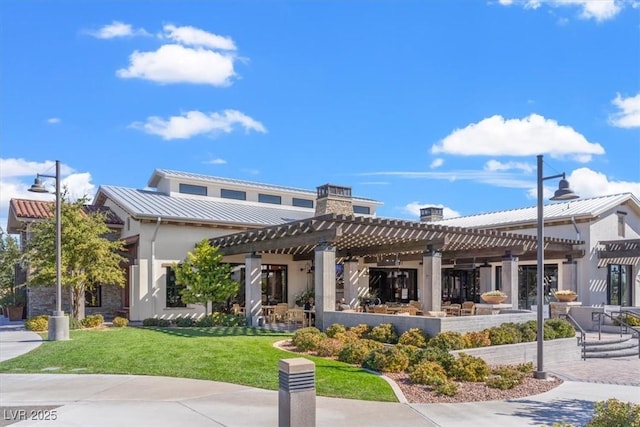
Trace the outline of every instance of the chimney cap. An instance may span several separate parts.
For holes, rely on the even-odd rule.
[[[333,197],[352,198],[351,187],[332,184],[328,183],[317,187],[317,198],[328,197]]]

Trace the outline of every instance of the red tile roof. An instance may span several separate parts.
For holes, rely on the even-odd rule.
[[[34,200],[20,199],[11,199],[10,204],[10,208],[18,219],[43,219],[53,217],[55,212],[55,204],[51,202]],[[87,213],[99,212],[105,214],[107,225],[123,225],[124,223],[109,207],[101,206],[85,205],[83,210]]]

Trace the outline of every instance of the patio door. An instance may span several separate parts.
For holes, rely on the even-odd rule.
[[[624,306],[631,306],[632,295],[631,294],[631,283],[632,277],[630,265],[610,264],[608,265],[607,296],[608,304]]]

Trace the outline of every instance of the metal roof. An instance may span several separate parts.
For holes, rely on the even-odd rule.
[[[572,218],[593,218],[607,211],[628,201],[635,203],[635,209],[640,211],[640,202],[631,192],[618,194],[553,203],[545,205],[543,209],[543,215],[545,223]],[[464,227],[481,228],[503,227],[524,224],[535,224],[537,220],[537,206],[485,213],[446,219],[431,222],[438,224]]]
[[[184,179],[206,183],[223,184],[230,184],[259,189],[277,191],[282,191],[298,193],[307,197],[316,198],[316,190],[311,190],[292,187],[282,186],[243,180],[221,177],[212,176],[194,173],[169,170],[167,169],[155,169],[151,177],[148,182],[148,186],[155,189],[160,178],[177,179]],[[355,201],[364,201],[375,204],[382,205],[383,203],[373,199],[354,196],[351,198]]]
[[[305,208],[277,205],[260,204],[252,202],[236,201],[216,198],[172,197],[164,193],[153,191],[106,185],[99,188],[96,198],[96,203],[103,203],[105,195],[133,216],[139,218],[156,218],[160,217],[164,220],[170,220],[188,222],[234,224],[265,226],[275,225],[308,218],[313,216],[316,211],[312,208]]]

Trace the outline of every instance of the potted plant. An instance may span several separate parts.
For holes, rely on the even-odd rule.
[[[560,302],[569,302],[574,301],[577,297],[578,296],[576,292],[572,290],[559,290],[554,293],[555,298]]]
[[[499,304],[503,302],[507,299],[507,295],[503,292],[498,290],[497,290],[486,292],[480,295],[483,301],[489,304]]]

